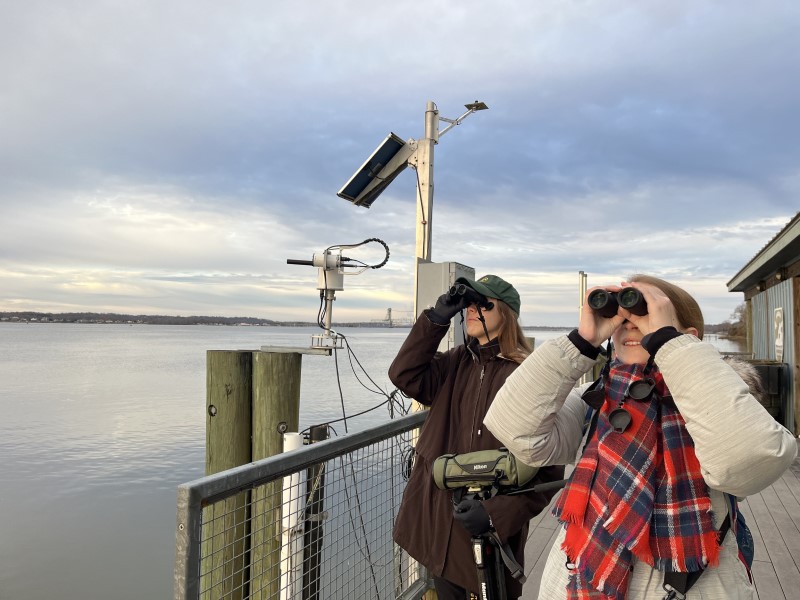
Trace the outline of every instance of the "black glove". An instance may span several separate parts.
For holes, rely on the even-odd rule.
[[[454,519],[458,521],[469,531],[472,536],[479,536],[487,532],[492,529],[492,523],[489,515],[484,507],[482,502],[473,498],[466,498],[454,505]]]
[[[441,295],[437,300],[435,307],[428,312],[428,318],[433,322],[440,325],[445,325],[449,323],[452,318],[462,310],[468,307],[471,303],[464,294],[452,294],[448,291]]]

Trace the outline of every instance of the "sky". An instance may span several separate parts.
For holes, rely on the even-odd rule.
[[[800,6],[797,2],[573,0],[507,1],[303,2],[293,1],[122,0],[0,1],[0,311],[109,312],[140,314],[245,316],[314,322],[319,308],[316,267],[286,263],[287,259],[307,260],[329,248],[379,238],[391,249],[387,265],[357,274],[350,268],[333,305],[333,322],[379,320],[391,307],[396,318],[413,314],[417,200],[415,170],[406,168],[367,210],[335,195],[391,131],[409,142],[423,139],[427,101],[434,102],[442,118],[457,119],[475,99],[489,105],[444,134],[434,149],[431,260],[472,266],[478,276],[492,272],[515,284],[522,297],[522,325],[574,326],[577,322],[579,271],[587,272],[589,286],[617,283],[636,272],[659,276],[684,287],[698,299],[708,323],[723,323],[744,300],[725,286],[800,210],[800,78]],[[370,265],[383,261],[383,247],[373,242],[344,253]]]

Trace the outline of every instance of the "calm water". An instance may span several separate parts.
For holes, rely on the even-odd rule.
[[[139,600],[172,597],[176,486],[204,475],[206,350],[219,349],[257,349],[264,345],[307,347],[318,329],[290,328],[0,323],[0,600],[81,600],[104,598]],[[303,356],[300,417],[301,427],[342,418],[334,357]],[[373,385],[353,360],[361,382],[389,393],[393,388],[385,374],[408,329],[342,329]],[[363,388],[354,375],[346,351],[338,351],[338,366],[346,412],[351,415],[381,403],[384,397]],[[351,432],[388,419],[388,408],[383,407],[347,422]],[[538,343],[563,332],[531,331]],[[713,340],[721,350],[739,350],[727,342]],[[341,421],[333,426],[340,435],[345,431]]]

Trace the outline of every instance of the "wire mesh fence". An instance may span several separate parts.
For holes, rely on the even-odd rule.
[[[193,481],[179,487],[174,596],[176,600],[311,599],[416,598],[430,586],[425,571],[392,541],[392,528],[410,470],[411,440],[427,413],[421,412],[357,433],[301,447],[296,450]]]

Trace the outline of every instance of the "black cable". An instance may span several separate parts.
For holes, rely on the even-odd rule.
[[[388,396],[369,375],[356,355],[351,346],[347,337],[342,334],[339,334],[347,348],[349,359],[350,357],[354,358],[362,371],[373,385],[377,388],[377,391],[368,387],[361,382],[352,364],[352,359],[350,360],[351,368],[357,381],[368,391],[386,396]]]
[[[369,238],[358,244],[350,245],[347,247],[358,247],[366,244],[370,242],[376,242],[382,245],[385,251],[385,256],[383,261],[375,265],[369,265],[360,260],[347,257],[342,257],[342,261],[349,261],[368,268],[377,269],[383,267],[388,262],[390,255],[390,251],[388,245],[382,240],[378,238]]]
[[[328,424],[333,423],[344,421],[348,418],[353,418],[367,413],[377,409],[391,402],[387,399],[379,404],[372,407],[364,410],[360,412],[349,415],[340,419],[332,420],[327,422]]]
[[[341,382],[339,374],[338,361],[338,350],[334,345],[333,351],[335,363],[336,376],[337,384],[339,391],[340,400],[342,411],[343,419],[342,417],[343,424],[344,422],[345,433],[348,433],[347,421],[347,417],[344,403],[343,390],[342,392]]]
[[[389,410],[390,418],[394,418],[394,412],[395,406],[401,415],[407,415],[411,409],[411,405],[406,406],[402,400],[398,400],[397,396],[407,399],[411,399],[406,394],[397,388],[390,394],[390,399]]]
[[[343,485],[348,508],[348,513],[358,549],[362,556],[369,566],[369,567],[376,593],[376,598],[380,598],[380,593],[373,562],[371,558],[371,554],[368,537],[364,520],[363,513],[360,509],[361,505],[353,462],[352,453],[347,453],[348,461],[353,481],[353,488],[357,507],[361,530],[366,548],[366,554],[359,541],[359,536],[352,515],[353,508],[351,502],[348,484]],[[344,477],[344,454],[339,457],[342,464],[342,472]]]
[[[411,405],[407,406],[398,396],[408,399],[407,395],[397,388],[388,394],[373,380],[355,354],[346,336],[342,334],[336,335],[345,341],[348,352],[348,356],[352,356],[368,379],[374,385],[375,389],[368,387],[359,377],[351,361],[351,369],[356,379],[363,388],[372,393],[384,396],[385,400],[373,406],[356,413],[348,415],[346,411],[338,360],[338,353],[337,348],[333,348],[337,385],[339,392],[340,405],[342,410],[342,417],[325,423],[329,424],[341,422],[345,425],[345,433],[349,432],[347,420],[376,410],[383,406],[388,406],[390,417],[394,418],[395,409],[400,415],[406,415],[410,411]]]
[[[318,310],[317,321],[317,325],[324,329],[324,319],[326,312],[326,308],[324,297],[324,291],[320,290],[320,306]]]
[[[380,263],[376,265],[373,265],[369,268],[376,269],[381,268],[388,262],[390,255],[390,251],[388,245],[382,240],[378,238],[370,238],[364,241],[364,245],[365,244],[371,241],[377,242],[383,246],[385,250],[385,256],[384,260]]]
[[[338,433],[330,424],[343,421],[346,433],[348,432],[347,419],[359,416],[388,404],[391,413],[395,405],[407,412],[402,402],[397,400],[397,394],[408,397],[396,388],[391,394],[386,394],[370,376],[352,349],[346,336],[339,334],[335,334],[345,342],[350,360],[351,368],[357,381],[368,391],[384,395],[386,400],[375,406],[347,417],[338,363],[338,351],[335,345],[333,349],[337,383],[342,411],[342,418],[325,424],[329,430],[334,432],[338,437]],[[368,564],[377,598],[380,594],[369,543],[357,485],[352,453],[347,453],[347,463],[353,483],[355,506],[353,507],[348,485],[344,486],[350,524],[356,537],[356,542],[359,552]],[[408,453],[412,452],[413,448],[407,449],[400,457],[404,466],[403,476],[407,477],[410,473],[413,455]],[[356,372],[352,359],[354,359],[369,380],[377,389],[371,389],[363,383]],[[346,478],[345,457],[340,455],[343,477]],[[358,510],[359,526],[356,525],[353,515],[354,508]],[[365,547],[362,547],[357,531],[358,527],[362,533]]]

